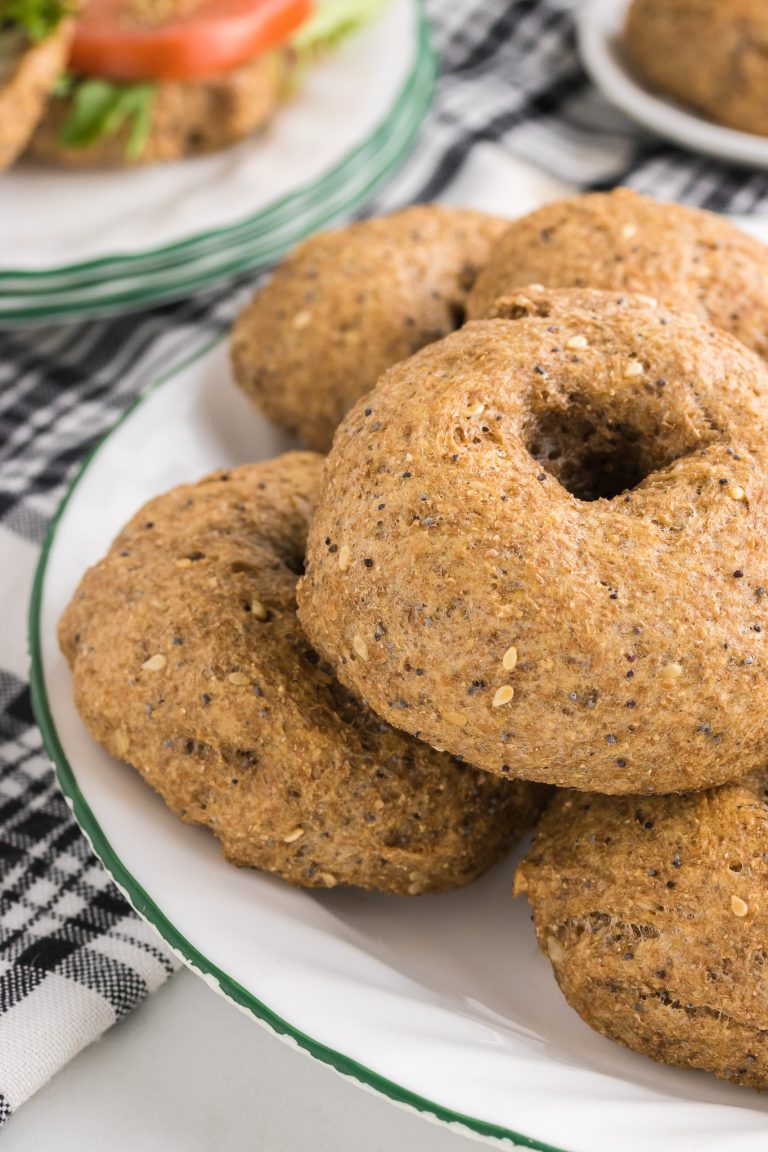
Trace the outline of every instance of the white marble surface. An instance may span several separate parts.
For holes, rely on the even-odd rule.
[[[335,1072],[279,1041],[184,969],[139,1009],[75,1059],[13,1116],[2,1129],[2,1152],[186,1152],[416,1152],[468,1152],[479,1147],[474,1140],[408,1112],[338,1076]]]

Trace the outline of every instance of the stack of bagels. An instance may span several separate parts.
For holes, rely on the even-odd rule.
[[[81,716],[105,749],[136,767],[182,818],[210,826],[229,858],[313,888],[349,884],[412,895],[465,885],[539,823],[515,885],[531,902],[536,935],[570,1004],[598,1031],[660,1061],[701,1068],[752,1087],[768,1086],[768,769],[768,366],[768,249],[715,216],[619,190],[557,202],[515,222],[428,204],[309,239],[279,267],[235,323],[231,347],[236,380],[267,416],[313,449],[220,473],[158,497],[127,525],[104,560],[86,574],[59,628]]]

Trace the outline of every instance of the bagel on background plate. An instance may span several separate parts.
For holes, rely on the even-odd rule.
[[[633,0],[629,7],[622,47],[639,79],[651,88],[729,128],[757,135],[768,136],[768,8],[762,0]]]

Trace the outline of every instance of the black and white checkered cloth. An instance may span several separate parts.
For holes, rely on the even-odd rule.
[[[153,931],[136,917],[91,854],[56,787],[31,711],[26,666],[25,618],[32,575],[47,526],[77,464],[138,392],[171,365],[227,327],[249,287],[243,281],[149,313],[83,325],[3,333],[0,343],[0,1123],[63,1064],[160,985],[176,966]],[[636,133],[590,86],[577,60],[572,15],[580,0],[431,0],[429,7],[442,68],[436,100],[414,155],[369,210],[381,210],[437,196],[465,170],[472,150],[493,145],[539,166],[567,183],[591,188],[627,182],[640,190],[718,210],[742,213],[768,211],[768,178],[682,153]]]

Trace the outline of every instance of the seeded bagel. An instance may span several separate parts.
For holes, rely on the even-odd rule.
[[[634,0],[629,10],[624,45],[630,63],[642,81],[652,88],[702,113],[713,121],[749,133],[768,136],[768,9],[762,0],[650,0]]]
[[[593,1028],[620,1043],[665,1063],[706,1069],[719,1077],[760,1089],[768,1088],[768,974],[765,921],[768,905],[768,774],[763,771],[721,789],[682,797],[622,798],[557,793],[538,828],[533,846],[517,873],[516,892],[528,894],[537,935],[566,999]]]
[[[434,205],[422,205],[309,238],[285,260],[236,321],[232,336],[232,360],[236,381],[268,417],[313,448],[325,452],[329,448],[336,426],[356,400],[372,388],[382,371],[426,345],[452,331],[463,322],[467,293],[508,222],[477,212]]]
[[[327,461],[324,488],[308,540],[306,574],[299,588],[299,614],[309,638],[348,686],[386,720],[491,772],[605,793],[685,791],[719,784],[764,764],[768,739],[768,662],[763,652],[768,576],[768,367],[732,337],[646,299],[600,292],[531,289],[499,305],[506,318],[476,322],[391,369],[342,423]]]
[[[764,357],[768,357],[768,248],[715,214],[678,205],[662,203],[624,188],[608,193],[588,194],[553,203],[513,223],[497,245],[493,256],[479,277],[467,304],[471,319],[491,315],[495,299],[530,283],[556,288],[592,288],[641,293],[653,296],[668,306],[689,311],[731,333]]]
[[[506,783],[438,753],[393,729],[353,699],[316,657],[298,626],[294,591],[322,467],[319,456],[294,454],[210,476],[199,483],[177,488],[147,504],[118,536],[105,559],[87,573],[60,624],[60,643],[73,673],[76,706],[94,737],[113,755],[133,765],[183,820],[208,826],[221,841],[225,856],[236,864],[258,866],[309,888],[343,884],[412,894],[464,885],[490,866],[533,821],[545,791],[523,783]]]

